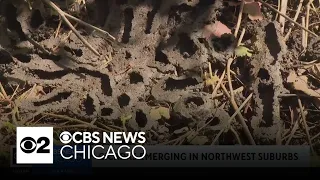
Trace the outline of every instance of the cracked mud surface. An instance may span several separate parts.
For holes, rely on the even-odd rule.
[[[207,71],[209,62],[211,62],[213,71],[217,70],[219,77],[232,51],[225,40],[218,39],[208,43],[205,39],[201,38],[201,30],[204,25],[219,20],[233,28],[233,11],[220,1],[188,0],[164,1],[110,1],[96,0],[88,4],[89,15],[85,21],[106,30],[117,39],[118,43],[111,43],[99,34],[79,25],[76,28],[81,34],[102,56],[96,56],[73,33],[64,41],[70,31],[66,25],[62,25],[59,35],[55,38],[55,31],[59,23],[56,16],[50,16],[37,10],[29,11],[23,6],[17,8],[6,1],[2,1],[2,12],[0,29],[1,59],[0,63],[1,81],[9,93],[18,85],[27,89],[34,86],[39,92],[19,102],[19,121],[26,122],[39,118],[42,113],[53,113],[79,119],[89,123],[95,121],[105,125],[121,126],[121,117],[130,116],[126,126],[128,130],[140,130],[149,132],[149,143],[154,144],[167,142],[178,137],[185,132],[205,127],[202,131],[196,133],[201,144],[210,144],[218,132],[224,127],[234,112],[227,97],[212,99],[211,90],[204,88],[203,71]],[[238,106],[245,100],[249,92],[253,92],[254,98],[250,108],[246,108],[245,117],[257,144],[274,144],[282,141],[286,118],[281,115],[282,101],[278,96],[283,93],[288,93],[283,80],[287,72],[296,62],[297,50],[284,44],[277,23],[267,20],[261,22],[247,22],[248,36],[242,41],[254,49],[254,55],[248,59],[239,58],[234,71],[239,73],[238,77],[245,86],[245,90],[235,95]],[[165,107],[170,109],[170,119],[153,120],[150,114],[152,108]],[[229,130],[220,137],[219,144],[237,144],[237,137]],[[49,56],[40,51],[27,41],[27,37],[31,38],[47,49],[55,50],[55,55]],[[248,144],[240,123],[235,120],[232,126],[239,136],[243,144]],[[12,116],[1,114],[2,122],[10,121]],[[113,57],[107,65],[104,56]],[[234,83],[234,89],[240,87],[240,83]],[[46,122],[48,117],[38,120]]]

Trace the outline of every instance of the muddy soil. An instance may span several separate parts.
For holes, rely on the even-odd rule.
[[[6,123],[23,125],[52,124],[58,128],[71,130],[81,128],[92,130],[88,124],[92,123],[96,128],[135,131],[147,131],[149,144],[212,144],[218,132],[227,126],[228,121],[235,111],[227,96],[220,87],[218,91],[219,96],[212,99],[212,87],[205,87],[204,72],[208,72],[210,61],[211,69],[220,77],[229,59],[233,54],[233,48],[236,38],[230,35],[208,41],[200,35],[205,25],[219,21],[225,24],[233,31],[236,24],[238,9],[218,0],[139,0],[133,1],[92,0],[87,3],[86,14],[71,12],[62,1],[53,1],[63,10],[95,26],[105,30],[115,37],[117,42],[111,42],[103,35],[86,27],[71,21],[80,33],[101,56],[95,55],[63,22],[56,36],[56,31],[59,25],[59,17],[49,8],[42,4],[31,10],[22,2],[18,5],[7,1],[1,1],[0,50],[0,68],[1,82],[8,95],[13,95],[19,84],[16,96],[21,98],[16,104],[19,112],[13,114],[11,109],[5,109],[0,116],[3,128]],[[243,90],[235,94],[237,106],[241,105],[251,92],[254,98],[240,111],[256,144],[268,144],[285,143],[292,128],[289,108],[298,107],[296,97],[279,97],[283,94],[289,94],[293,92],[291,88],[286,82],[289,70],[294,69],[299,62],[301,54],[300,28],[292,33],[289,40],[285,43],[278,23],[273,21],[274,17],[267,17],[262,21],[251,21],[246,18],[240,27],[247,27],[243,43],[254,50],[251,58],[237,58],[231,67],[234,73],[233,80],[233,90],[243,86]],[[241,124],[237,117],[231,124],[231,129],[223,133],[215,144],[250,144]],[[291,144],[299,144],[308,143],[302,127],[297,136],[292,137]],[[155,119],[152,110],[160,107],[170,110],[169,115]],[[312,112],[307,115],[314,127],[312,136],[318,131],[318,123],[314,120],[320,115]],[[30,43],[30,39],[43,47],[45,51]],[[8,137],[8,130],[2,130],[2,137]],[[224,79],[223,83],[229,92],[228,82]],[[67,121],[65,117],[75,118]],[[271,11],[265,8],[263,12]],[[21,97],[25,91],[27,95]],[[45,113],[56,114],[51,116]],[[10,144],[11,140],[5,141]]]

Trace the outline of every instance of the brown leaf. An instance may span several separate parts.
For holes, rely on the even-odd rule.
[[[308,69],[308,72],[312,75],[314,79],[318,80],[320,83],[320,63],[318,64],[316,64],[312,66],[312,67]]]
[[[223,34],[231,34],[231,30],[225,25],[219,21],[217,21],[213,24],[207,25],[205,26],[203,31],[203,35],[206,39],[210,39],[215,36],[216,37],[220,38]]]
[[[247,13],[250,20],[262,20],[263,18],[263,16],[261,10],[261,3],[257,2],[250,2],[250,0],[246,0],[243,9],[244,14],[245,13]]]
[[[301,91],[308,95],[313,97],[320,98],[320,89],[316,90],[309,88],[308,83],[308,77],[306,76],[296,76],[298,75],[294,72],[291,72],[288,77],[287,80],[288,83],[292,84],[293,88],[296,90]]]
[[[38,99],[43,95],[45,95],[45,93],[42,86],[38,85],[34,87],[30,92],[27,97],[30,99]]]

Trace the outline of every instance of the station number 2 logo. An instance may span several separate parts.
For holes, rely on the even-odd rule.
[[[17,127],[17,141],[16,146],[17,152],[17,164],[53,164],[53,128],[51,127]]]

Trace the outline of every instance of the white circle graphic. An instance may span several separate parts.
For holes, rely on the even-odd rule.
[[[63,144],[67,144],[71,142],[72,138],[72,136],[70,132],[65,131],[59,134],[61,135],[59,136],[60,140]]]

